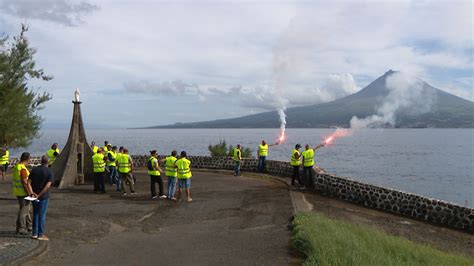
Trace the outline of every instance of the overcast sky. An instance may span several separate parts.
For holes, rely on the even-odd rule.
[[[55,77],[52,81],[33,83],[54,95],[42,113],[46,119],[44,127],[68,126],[71,118],[73,91],[80,87],[84,121],[90,127],[134,127],[235,117],[275,109],[275,95],[282,97],[289,107],[330,101],[357,91],[389,69],[398,70],[417,75],[434,86],[473,101],[473,5],[471,1],[278,1],[131,1],[0,0],[0,31],[10,36],[18,35],[23,21],[29,25],[28,39],[37,50],[36,59],[39,66]]]

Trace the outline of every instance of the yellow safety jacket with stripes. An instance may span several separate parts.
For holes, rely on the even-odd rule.
[[[184,158],[180,158],[175,163],[177,167],[178,175],[177,174],[178,179],[188,179],[192,177],[192,172],[191,174],[190,166],[191,162],[188,159]]]
[[[106,166],[104,159],[104,155],[100,153],[99,153],[92,156],[93,166],[93,172],[96,173],[101,173],[105,172],[105,164]]]
[[[156,165],[157,163],[158,165],[158,161],[157,158],[156,158],[152,156],[147,160],[152,162],[151,163],[151,164],[153,168],[153,170],[149,170],[148,168],[148,174],[151,175],[155,176],[159,176],[161,175],[159,170],[155,169]]]
[[[17,163],[13,169],[13,177],[12,182],[13,190],[12,188],[13,195],[17,197],[22,196],[28,196],[27,192],[24,187],[21,180],[21,172],[22,170],[26,170],[27,174],[27,178],[28,177],[30,173],[26,166],[21,163]]]
[[[298,150],[294,149],[292,152],[291,156],[291,160],[290,164],[293,166],[297,166],[301,165],[301,160],[300,156],[298,156],[298,159],[295,155],[300,155],[300,152]]]
[[[177,177],[177,169],[175,165],[175,163],[177,160],[177,158],[173,156],[169,156],[167,157],[166,158],[165,175],[169,177]]]

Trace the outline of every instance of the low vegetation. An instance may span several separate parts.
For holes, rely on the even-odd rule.
[[[416,265],[474,265],[474,261],[470,259],[460,256],[443,252],[426,245],[416,244],[404,238],[388,235],[380,231],[369,227],[326,218],[320,215],[312,213],[302,213],[295,216],[293,224],[293,232],[292,243],[295,248],[304,255],[303,265]]]
[[[233,155],[233,148],[234,148],[231,144],[227,149],[227,144],[225,140],[220,140],[219,143],[214,145],[210,144],[208,147],[208,149],[212,157],[225,156],[232,157]],[[244,148],[242,151],[242,158],[253,158],[252,154],[252,150],[249,148]]]

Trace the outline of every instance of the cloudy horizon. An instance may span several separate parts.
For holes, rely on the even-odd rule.
[[[73,91],[80,87],[84,122],[90,127],[137,127],[228,118],[274,110],[280,105],[279,96],[288,107],[327,102],[356,92],[390,69],[399,70],[417,76],[438,88],[473,102],[473,5],[471,1],[414,1],[336,1],[330,3],[326,1],[305,2],[297,1],[222,1],[128,1],[0,0],[0,32],[12,36],[17,35],[24,21],[30,26],[27,36],[33,47],[37,49],[36,60],[38,66],[55,77],[52,81],[31,83],[54,95],[42,112],[45,119],[44,127],[68,126],[71,119]]]

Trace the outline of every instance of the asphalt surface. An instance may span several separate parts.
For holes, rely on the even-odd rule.
[[[279,181],[266,178],[235,177],[226,172],[219,173],[195,172],[192,180],[192,194],[193,202],[174,202],[167,200],[150,199],[149,177],[142,171],[137,173],[137,194],[124,197],[107,184],[108,194],[92,194],[92,184],[77,186],[71,191],[53,191],[48,210],[46,231],[50,239],[47,251],[42,255],[30,261],[30,264],[119,264],[147,265],[152,264],[173,265],[285,265],[298,263],[298,259],[291,255],[289,244],[290,233],[287,228],[293,209],[287,186]],[[7,200],[10,187],[10,182],[2,182],[0,186],[0,197],[5,200],[0,212],[1,229],[13,229],[17,209],[16,201]]]

